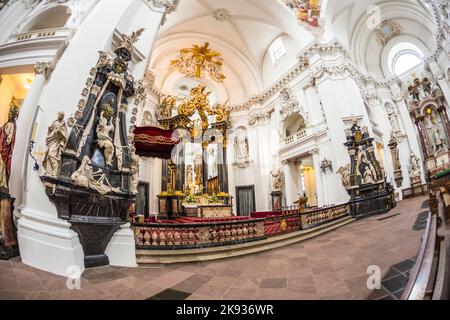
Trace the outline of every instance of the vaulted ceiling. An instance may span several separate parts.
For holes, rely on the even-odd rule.
[[[160,30],[152,55],[150,67],[156,74],[156,86],[164,93],[172,93],[195,82],[184,80],[185,76],[175,70],[169,69],[170,61],[176,58],[180,49],[190,47],[194,44],[202,45],[208,41],[212,50],[221,52],[224,60],[224,73],[227,78],[222,84],[207,78],[202,79],[214,92],[218,102],[228,101],[232,104],[239,104],[260,93],[270,85],[297,62],[297,56],[314,38],[312,34],[299,24],[293,11],[288,8],[283,0],[180,0],[177,11],[167,16],[167,20]],[[321,0],[322,10],[321,17],[324,22],[324,41],[338,40],[347,48],[353,61],[365,72],[370,73],[377,77],[385,77],[389,76],[383,63],[388,47],[400,39],[411,41],[425,51],[432,52],[434,43],[433,35],[435,26],[430,8],[421,0]],[[379,12],[379,22],[387,20],[396,22],[401,28],[401,34],[394,40],[386,44],[380,44],[376,27],[370,26],[371,19],[376,19]],[[288,53],[282,62],[275,65],[271,63],[268,53],[269,46],[282,35]],[[367,10],[376,5],[375,11]]]
[[[168,16],[166,22],[160,30],[159,36],[154,49],[151,66],[157,74],[157,82],[163,90],[170,91],[180,75],[168,70],[169,62],[176,57],[179,49],[206,42],[210,43],[212,49],[221,52],[225,61],[224,72],[227,77],[223,84],[215,84],[222,94],[218,94],[218,100],[229,100],[233,103],[243,102],[249,97],[260,93],[264,88],[263,70],[268,48],[274,40],[283,35],[294,40],[297,47],[296,54],[306,44],[313,39],[304,29],[300,27],[292,11],[287,8],[281,0],[181,0],[176,11]]]

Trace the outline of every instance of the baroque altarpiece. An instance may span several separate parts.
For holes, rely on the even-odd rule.
[[[450,163],[450,124],[447,112],[446,101],[442,91],[436,83],[431,79],[426,77],[422,79],[415,78],[413,82],[408,89],[410,97],[409,106],[410,115],[416,127],[419,139],[421,143],[425,166],[429,178],[441,171],[447,169]]]
[[[226,105],[216,104],[213,108],[210,104],[208,98],[211,93],[204,84],[200,84],[191,89],[189,96],[178,103],[177,98],[173,96],[163,97],[158,113],[159,122],[164,129],[171,130],[178,143],[173,149],[169,159],[163,159],[162,184],[162,192],[159,196],[159,213],[161,217],[174,218],[179,216],[214,217],[226,217],[232,215],[231,202],[229,194],[226,152],[227,152],[227,136],[230,125],[230,110]]]

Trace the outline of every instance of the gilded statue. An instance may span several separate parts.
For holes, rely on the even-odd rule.
[[[65,115],[63,111],[58,113],[58,118],[49,126],[46,141],[46,151],[43,163],[44,173],[46,176],[55,177],[57,176],[61,161],[62,152],[66,145],[68,140],[68,132],[66,124],[64,120]]]
[[[200,84],[196,87],[192,88],[190,92],[190,96],[183,101],[180,105],[178,109],[178,114],[183,116],[190,117],[197,111],[200,117],[202,125],[202,129],[205,130],[209,127],[208,115],[214,115],[214,112],[208,102],[208,98],[212,91],[206,92],[205,93],[206,87],[204,84]]]
[[[0,129],[0,187],[4,188],[8,188],[9,181],[11,174],[11,163],[15,142],[15,137],[17,128],[16,125],[16,121],[18,117],[19,111],[18,107],[14,103],[10,109],[8,116],[8,120],[6,124],[2,127]]]
[[[162,97],[161,102],[159,108],[158,106],[157,115],[158,119],[168,119],[172,117],[172,111],[176,104],[177,100],[178,99],[174,96],[169,95]]]
[[[114,126],[110,121],[113,115],[113,107],[109,104],[104,104],[101,108],[101,112],[99,121],[96,130],[99,148],[103,150],[103,154],[105,159],[105,163],[110,166],[114,165],[113,164],[114,148],[114,144],[112,139],[110,135],[114,130]]]
[[[98,192],[99,194],[104,195],[110,192],[120,192],[120,190],[112,187],[109,183],[105,174],[100,170],[94,173],[93,170],[92,163],[88,156],[85,156],[82,161],[80,167],[72,174],[71,179],[77,186],[92,189]],[[96,176],[100,176],[99,180],[94,179]]]
[[[215,107],[214,111],[216,116],[216,122],[223,122],[230,123],[231,110],[230,109],[227,105],[217,104]]]
[[[138,193],[139,175],[139,157],[136,153],[136,149],[134,145],[132,145],[131,148],[131,166],[130,170],[131,174],[131,185],[130,189],[133,194],[137,194]]]
[[[194,45],[190,48],[181,49],[179,56],[176,60],[171,61],[171,66],[178,68],[178,71],[190,77],[202,78],[202,72],[207,72],[214,80],[221,82],[226,78],[222,72],[223,61],[219,52],[213,51],[209,48],[209,43],[206,43],[202,46]]]

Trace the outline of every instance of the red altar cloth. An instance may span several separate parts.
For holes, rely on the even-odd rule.
[[[169,159],[171,157],[171,153],[174,146],[178,144],[179,139],[173,135],[173,130],[167,130],[155,127],[136,127],[134,131],[134,144],[136,148],[136,154],[143,157],[153,157],[165,159]]]

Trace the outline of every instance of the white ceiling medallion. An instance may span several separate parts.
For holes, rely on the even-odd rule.
[[[212,15],[216,21],[227,21],[231,20],[231,15],[229,11],[227,9],[223,8],[218,8],[212,11]]]

